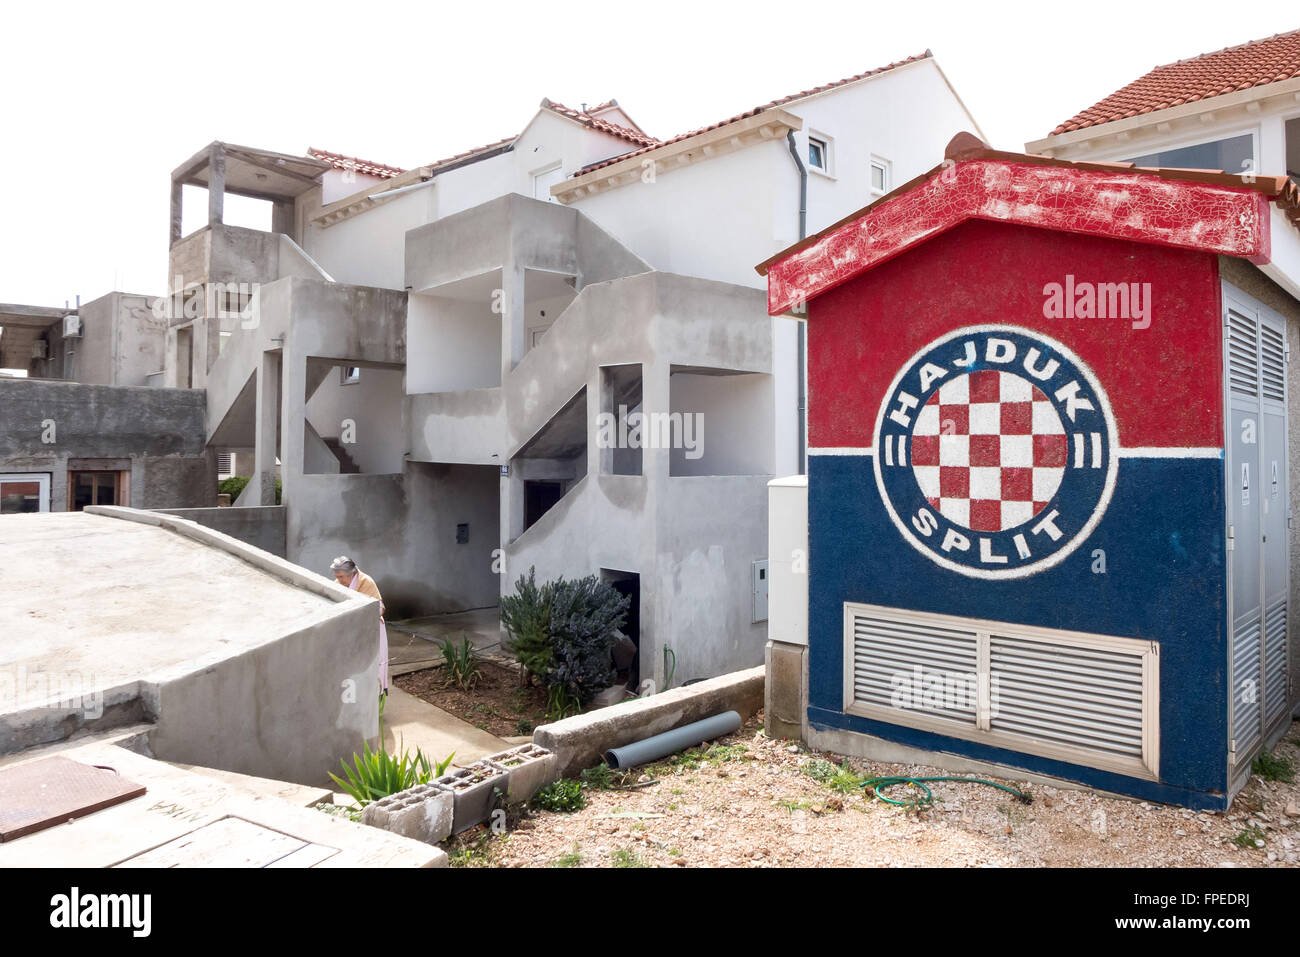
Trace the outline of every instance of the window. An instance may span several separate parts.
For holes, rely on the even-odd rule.
[[[340,366],[341,382],[342,385],[349,385],[358,383],[360,375],[360,367],[356,367]]]
[[[0,478],[0,514],[35,512],[44,512],[49,510],[49,476],[45,474],[2,474]]]
[[[870,186],[872,193],[879,195],[883,194],[889,190],[889,166],[888,161],[873,157],[870,163]]]
[[[808,163],[811,168],[825,172],[828,168],[828,146],[824,140],[810,136],[808,143]]]
[[[70,510],[78,511],[92,505],[112,505],[125,504],[123,492],[125,483],[119,471],[76,471],[69,473],[68,485],[70,500]]]
[[[1127,160],[1138,166],[1150,167],[1216,170],[1237,174],[1253,171],[1254,167],[1254,137],[1251,132],[1240,135],[1190,146],[1150,153]]]

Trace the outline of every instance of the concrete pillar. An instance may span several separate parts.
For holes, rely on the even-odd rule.
[[[260,492],[256,501],[260,505],[275,505],[275,464],[280,416],[280,377],[281,357],[278,352],[263,352],[261,363],[257,371],[256,392],[254,470],[252,481],[259,484]]]
[[[507,253],[502,272],[502,300],[503,312],[501,317],[502,347],[501,351],[502,367],[502,383],[527,352],[525,298],[525,268],[516,261],[512,247]]]
[[[179,241],[182,235],[183,187],[181,181],[173,180],[171,184],[170,211],[169,247]]]
[[[670,362],[657,359],[655,361],[644,363],[642,367],[642,411],[647,417],[657,413],[667,414],[671,411],[670,396]],[[642,474],[653,482],[666,481],[670,474],[670,449],[666,447],[660,448],[642,448]]]
[[[306,357],[292,350],[290,341],[286,341],[282,354],[281,371],[281,461],[282,503],[287,504],[294,484],[304,473],[306,408]]]
[[[295,206],[293,200],[274,202],[272,209],[272,232],[283,234],[296,241],[295,228]]]
[[[208,223],[210,227],[223,224],[224,191],[225,187],[225,158],[224,149],[221,144],[213,144],[210,152],[208,190],[208,206],[209,210]]]

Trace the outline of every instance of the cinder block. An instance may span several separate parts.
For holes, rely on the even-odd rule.
[[[452,834],[459,833],[487,820],[494,804],[494,790],[499,789],[504,795],[508,787],[508,772],[503,768],[484,759],[445,775],[432,783],[452,792],[454,800]]]
[[[806,646],[798,645],[770,639],[766,647],[766,668],[764,720],[768,737],[801,740],[803,736],[803,721],[807,706]]]
[[[437,782],[416,786],[389,796],[368,805],[362,810],[362,822],[416,840],[435,845],[445,839],[451,834],[454,814],[454,794]]]
[[[558,775],[555,754],[547,749],[532,743],[526,743],[482,759],[505,769],[509,775],[507,783],[507,800],[512,803],[526,802],[539,789],[557,779]]]

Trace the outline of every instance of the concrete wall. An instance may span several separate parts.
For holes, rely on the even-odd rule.
[[[443,297],[412,294],[409,301],[408,318],[408,336],[414,361],[408,370],[407,389],[411,394],[461,391],[499,386],[501,378],[501,315],[492,311],[492,299],[489,291],[482,301],[461,301]]]
[[[367,367],[360,370],[359,382],[346,385],[341,384],[339,366],[331,369],[307,405],[308,419],[322,437],[342,438],[345,420],[353,423],[349,431],[355,440],[344,444],[344,449],[362,471],[369,474],[401,473],[409,436],[405,418],[406,407],[402,368]]]
[[[64,511],[67,505],[67,476],[69,459],[118,460],[130,470],[130,503],[136,507],[209,507],[215,500],[215,458],[205,449],[204,396],[200,391],[107,386],[37,380],[0,379],[0,468],[4,472],[43,472],[51,475],[51,511]]]
[[[286,519],[284,506],[233,508],[228,507],[165,509],[152,509],[160,513],[172,515],[213,529],[263,551],[281,558],[286,556]]]
[[[493,567],[493,551],[498,548],[498,470],[490,467],[409,463],[403,475],[299,475],[293,480],[287,526],[287,553],[292,562],[325,574],[333,557],[346,553],[375,580],[387,605],[389,619],[496,605],[499,585]],[[456,543],[456,525],[469,524],[469,543]]]
[[[61,325],[53,326],[49,338],[49,359],[34,361],[33,367],[37,375],[89,384],[143,386],[148,384],[147,377],[163,370],[168,320],[154,315],[154,298],[136,294],[113,292],[87,303],[83,303],[78,311],[82,321],[83,336],[63,339]]]

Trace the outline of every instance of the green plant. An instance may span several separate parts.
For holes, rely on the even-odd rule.
[[[1285,783],[1294,783],[1295,777],[1294,769],[1290,760],[1284,756],[1263,752],[1252,762],[1252,772],[1267,780]]]
[[[533,725],[531,721],[527,719],[520,719],[516,724],[516,735],[525,735],[533,733]]]
[[[547,688],[546,718],[551,721],[559,720],[581,712],[581,702],[562,685],[555,685]]]
[[[448,850],[448,863],[450,867],[462,868],[485,867],[491,864],[493,833],[489,830],[484,830],[478,837],[471,842],[459,844]],[[509,840],[507,835],[501,840]]]
[[[616,868],[643,868],[649,866],[640,859],[633,850],[626,848],[619,848],[614,851],[612,855],[612,866]]]
[[[331,779],[363,806],[379,799],[433,779],[435,768],[417,747],[413,757],[407,749],[398,757],[383,750],[371,751],[367,742],[363,742],[362,755],[353,754],[353,764],[350,768],[346,760],[341,762],[346,780],[330,773]],[[440,777],[452,760],[450,756],[436,766]]]
[[[575,842],[571,851],[562,855],[554,861],[553,866],[559,868],[571,868],[576,867],[582,862],[582,857],[579,851],[579,845]]]
[[[516,594],[502,597],[500,601],[500,615],[502,624],[510,638],[508,649],[518,660],[525,676],[531,673],[544,683],[552,660],[552,647],[550,631],[550,609],[554,586],[551,582],[538,587],[535,580],[535,567],[530,567],[527,579],[522,574],[516,584]]]
[[[448,685],[455,684],[461,691],[470,691],[482,678],[482,672],[479,666],[480,658],[470,639],[465,637],[458,646],[449,639],[442,640],[442,651]]]
[[[345,818],[355,823],[361,823],[362,812],[359,808],[338,805],[327,802],[321,802],[313,806],[315,809],[324,813],[337,817]]]
[[[547,673],[547,686],[563,688],[584,707],[599,692],[610,684],[615,674],[611,654],[619,631],[626,622],[630,599],[592,575],[572,582],[560,579],[553,583],[550,610],[550,629],[552,648],[552,661]]]
[[[250,477],[232,476],[219,482],[217,488],[218,494],[226,494],[230,495],[232,504],[236,501],[247,485],[250,481]]]
[[[820,783],[827,784],[838,774],[840,769],[832,763],[824,759],[814,758],[802,767],[802,772]]]
[[[1232,843],[1241,848],[1245,849],[1254,850],[1261,846],[1264,840],[1264,835],[1261,829],[1255,827],[1251,827],[1243,830],[1233,839]]]
[[[560,779],[539,790],[530,801],[531,804],[543,810],[566,813],[581,810],[586,804],[586,797],[579,781],[571,779]]]

